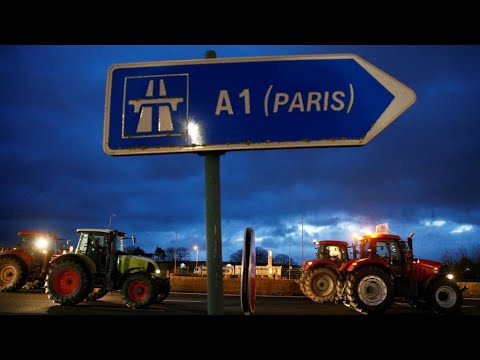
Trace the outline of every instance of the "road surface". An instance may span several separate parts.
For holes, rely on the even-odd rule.
[[[153,305],[146,309],[129,309],[123,304],[119,292],[111,292],[98,301],[86,301],[74,306],[62,306],[53,303],[41,289],[23,290],[12,293],[0,293],[0,315],[147,315],[151,316],[160,315],[207,315],[207,294],[173,293],[162,303]],[[366,316],[344,306],[330,303],[326,304],[318,304],[303,296],[257,296],[254,315],[313,315],[336,316]],[[383,315],[393,315],[432,316],[430,311],[412,307],[408,304],[396,303]],[[224,315],[243,315],[240,304],[240,299],[238,295],[224,295]],[[480,299],[464,299],[461,316],[467,316],[480,315]]]

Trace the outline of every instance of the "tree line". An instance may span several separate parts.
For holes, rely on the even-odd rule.
[[[476,279],[480,279],[480,245],[476,244],[469,247],[471,248],[466,248],[462,245],[458,246],[456,249],[444,251],[441,255],[441,261],[451,267],[454,271],[461,279],[470,280]]]
[[[168,262],[179,261],[179,262],[191,260],[191,254],[188,248],[184,247],[169,247],[165,249],[157,246],[154,253],[148,253],[138,246],[127,246],[125,250],[127,254],[143,256],[149,257],[161,262]],[[278,254],[272,258],[272,265],[285,267],[298,265],[292,258],[285,254]],[[256,254],[256,265],[268,265],[268,250],[258,246],[255,248]],[[235,264],[242,264],[243,249],[240,249],[231,254],[229,260]]]

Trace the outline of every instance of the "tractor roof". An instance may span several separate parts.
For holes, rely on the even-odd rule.
[[[349,244],[349,243],[345,241],[335,240],[322,240],[318,241],[318,244],[329,244],[343,246],[348,246]]]
[[[364,238],[387,239],[397,239],[395,240],[401,239],[400,236],[391,234],[384,234],[380,233],[378,234],[367,234],[362,237]]]
[[[57,238],[57,235],[54,233],[45,232],[31,231],[21,231],[17,233],[17,235],[22,236],[26,236],[30,235],[37,236],[41,236]]]
[[[108,234],[116,230],[106,229],[88,228],[80,228],[76,230],[78,232],[76,233],[85,232],[98,232]],[[122,236],[126,235],[126,233],[118,231],[117,231],[118,235]]]

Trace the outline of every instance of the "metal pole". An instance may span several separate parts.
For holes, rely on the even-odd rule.
[[[111,229],[111,226],[112,216],[116,216],[113,212],[110,216],[109,220],[109,224],[108,229]]]
[[[195,268],[198,268],[198,253],[199,249],[197,245],[195,245],[194,248],[196,251],[196,261]],[[197,270],[198,272],[198,269]]]
[[[290,280],[291,264],[290,249],[291,244],[289,244],[289,253],[288,258],[289,256],[288,263],[289,265],[288,270],[289,278]]]
[[[302,226],[301,229],[302,235],[301,240],[302,238],[302,248],[301,246],[302,252],[302,264],[303,266],[304,258],[304,239],[303,222],[303,216],[301,217],[302,223],[301,222]]]
[[[178,233],[176,232],[175,244],[174,251],[174,274],[176,274],[176,257],[177,245]]]
[[[205,180],[206,229],[207,245],[207,307],[209,315],[224,315],[224,293],[222,267],[222,247],[221,224],[221,204],[220,181],[220,156],[223,152],[214,151],[212,152],[206,152],[204,156]],[[206,58],[216,58],[216,53],[210,49],[205,55]]]

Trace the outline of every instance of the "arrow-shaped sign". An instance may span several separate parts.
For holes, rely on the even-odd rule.
[[[123,155],[238,150],[341,146],[359,146],[367,143],[415,102],[416,96],[412,90],[357,55],[342,54],[336,55],[236,58],[117,64],[108,69],[104,135],[104,150],[111,155]]]

